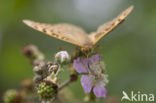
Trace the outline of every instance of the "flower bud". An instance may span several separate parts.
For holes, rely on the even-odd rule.
[[[27,57],[33,65],[37,65],[38,63],[39,62],[44,60],[44,55],[40,52],[36,46],[32,45],[26,45],[23,49],[22,51],[23,55]]]
[[[34,84],[32,79],[28,78],[24,79],[21,83],[21,85],[22,89],[28,92],[32,92],[33,90],[33,88]]]
[[[43,74],[43,70],[42,69],[40,66],[34,66],[33,71],[34,73],[38,75],[42,75]]]
[[[37,88],[37,93],[42,97],[40,98],[45,99],[48,100],[46,99],[51,99],[55,96],[57,92],[57,87],[58,89],[57,85],[51,82],[47,81],[42,81],[44,82],[41,82]]]
[[[47,66],[46,62],[41,62],[36,66],[34,66],[33,70],[36,75],[40,75],[44,77],[44,78],[48,76],[49,75]]]
[[[48,62],[47,65],[48,71],[51,75],[51,73],[56,73],[57,72],[59,68],[59,64],[57,63]]]
[[[70,62],[71,58],[67,51],[61,51],[55,54],[55,58],[56,62],[57,62],[61,64],[66,64]]]
[[[39,84],[43,79],[44,78],[40,75],[35,75],[34,79],[33,77],[33,81],[35,84]]]
[[[76,74],[71,74],[70,76],[70,80],[73,82],[77,80],[78,79],[78,75]]]
[[[7,90],[4,95],[3,97],[4,103],[18,103],[16,102],[21,100],[19,97],[19,95],[17,91],[12,89],[11,90]],[[18,99],[18,100],[17,101],[17,99]]]

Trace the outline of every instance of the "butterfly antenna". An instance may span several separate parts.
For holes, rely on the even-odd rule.
[[[100,45],[96,46],[94,49],[96,53],[98,51],[96,50],[102,49],[103,51],[104,47],[102,46],[98,46]]]
[[[104,47],[102,46],[97,45],[94,49],[104,49]]]
[[[59,47],[58,50],[63,50],[72,49],[72,47]]]
[[[65,50],[65,48],[61,47],[59,47],[58,50]]]

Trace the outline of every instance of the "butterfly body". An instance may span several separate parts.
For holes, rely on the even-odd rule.
[[[111,21],[108,22],[99,27],[97,31],[92,33],[88,34],[81,28],[71,24],[56,24],[50,25],[52,24],[46,24],[32,21],[28,20],[23,20],[24,23],[32,28],[44,33],[48,35],[56,38],[67,42],[75,45],[80,47],[82,51],[87,51],[93,49],[95,44],[107,34],[113,30],[115,28],[121,23],[122,23],[131,11],[132,11],[133,7],[134,6],[131,6],[128,8]]]

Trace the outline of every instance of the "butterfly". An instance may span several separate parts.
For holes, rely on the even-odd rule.
[[[121,13],[115,18],[113,20],[106,23],[100,26],[99,27],[96,32],[91,32],[93,33],[88,34],[81,28],[77,26],[70,24],[52,24],[54,25],[42,23],[36,22],[29,20],[23,20],[24,23],[29,26],[39,31],[56,38],[67,42],[75,45],[80,47],[82,51],[83,50],[88,50],[93,48],[95,44],[107,34],[113,30],[115,28],[121,23],[122,23],[129,14],[133,9],[133,5],[132,5]]]

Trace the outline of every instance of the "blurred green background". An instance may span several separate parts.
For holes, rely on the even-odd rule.
[[[98,26],[115,17],[122,11],[131,5],[134,5],[135,7],[132,13],[128,16],[127,20],[116,29],[108,35],[103,38],[98,44],[104,47],[104,49],[98,51],[103,54],[103,59],[106,65],[109,76],[109,83],[106,87],[108,91],[108,96],[114,95],[121,99],[123,90],[129,94],[132,90],[136,92],[139,91],[147,94],[151,93],[156,94],[156,27],[156,1],[154,0],[0,0],[0,96],[6,89],[13,88],[19,88],[20,81],[28,77],[33,77],[32,67],[27,59],[21,54],[21,50],[25,44],[33,44],[39,47],[39,48],[46,56],[47,60],[52,60],[53,56],[58,50],[59,47],[67,47],[67,50],[70,51],[75,47],[72,45],[45,35],[28,27],[24,24],[22,22],[23,19],[29,19],[40,22],[51,23],[51,24],[56,23],[68,22],[79,26],[83,28],[88,32],[91,32],[96,30]],[[69,85],[70,90],[74,91],[75,100],[82,100],[84,93],[82,88],[79,82]],[[73,47],[70,49],[68,48]]]

